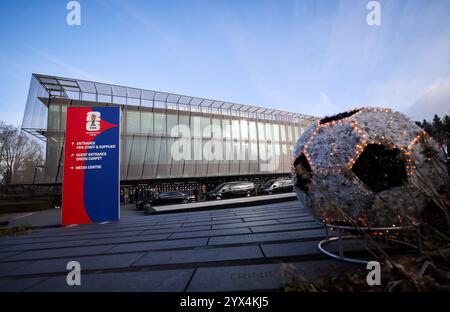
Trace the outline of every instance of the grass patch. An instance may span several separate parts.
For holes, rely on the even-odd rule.
[[[0,237],[13,236],[24,234],[25,234],[32,229],[32,226],[29,224],[23,224],[10,228],[6,228],[4,229],[0,228]]]

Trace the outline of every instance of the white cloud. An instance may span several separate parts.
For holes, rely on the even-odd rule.
[[[321,92],[320,95],[321,100],[320,103],[320,107],[317,108],[318,115],[331,115],[337,113],[339,110],[337,106],[333,104],[329,97],[325,92]]]
[[[34,48],[30,49],[37,55],[48,62],[60,68],[65,72],[67,72],[67,76],[74,77],[80,79],[82,79],[105,82],[105,80],[98,76],[72,65],[72,64],[61,60],[53,55],[45,51]]]
[[[412,105],[407,109],[406,113],[413,118],[418,120],[427,119],[429,120],[436,114],[440,116],[447,114],[450,114],[450,77],[445,79],[441,78],[436,80],[421,93],[419,95]]]

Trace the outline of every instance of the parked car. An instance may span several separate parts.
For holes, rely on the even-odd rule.
[[[136,204],[136,209],[139,210],[147,210],[151,208],[152,204],[152,199],[145,199],[141,201],[138,201]]]
[[[268,180],[267,182],[260,186],[258,194],[264,194],[283,193],[292,192],[294,188],[293,189],[293,184],[291,180],[289,179],[271,179],[273,180]]]
[[[171,191],[167,192],[163,192],[153,198],[152,203],[154,205],[162,205],[180,203],[186,203],[193,202],[195,201],[195,197],[193,194],[180,192],[181,191]]]
[[[207,193],[208,200],[221,199],[225,198],[240,197],[256,195],[256,188],[254,183],[250,182],[226,182],[228,183],[223,183],[214,188],[213,190]]]

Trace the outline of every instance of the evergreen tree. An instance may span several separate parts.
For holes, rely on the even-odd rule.
[[[446,115],[445,115],[443,119],[443,121],[444,131],[448,134],[450,134],[450,116]]]
[[[441,118],[435,114],[431,123],[424,119],[423,122],[417,121],[416,120],[416,124],[423,128],[425,131],[437,141],[441,143],[445,143],[450,146],[450,116],[446,115],[441,119]]]
[[[445,137],[443,123],[441,119],[438,115],[435,114],[433,118],[432,125],[433,131],[433,135],[436,140],[441,143],[443,143]]]
[[[428,121],[424,119],[422,123],[422,128],[431,136],[435,135],[434,134],[433,132],[433,128],[432,126]]]
[[[440,132],[443,130],[443,124],[441,118],[437,115],[435,114],[433,118],[432,125],[435,131]]]
[[[443,118],[443,130],[445,135],[444,139],[446,140],[447,147],[448,146],[450,145],[450,116],[446,115]]]

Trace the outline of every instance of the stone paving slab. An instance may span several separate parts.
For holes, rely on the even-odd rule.
[[[188,227],[193,225],[191,224],[202,225],[212,225],[210,226],[225,224],[237,224],[242,223],[244,222],[242,218],[238,218],[236,219],[227,220],[211,221],[203,221],[197,222],[191,223],[193,222],[187,222],[182,224],[182,227]]]
[[[286,213],[288,214],[281,213],[277,213],[275,214],[265,215],[249,217],[245,217],[242,219],[246,222],[259,221],[264,220],[268,220],[282,218],[287,218],[306,217],[312,217],[304,213]]]
[[[222,235],[222,236],[238,234],[251,233],[250,229],[246,228],[238,228],[234,229],[227,229],[215,230],[203,231],[187,232],[175,233],[170,236],[171,239],[180,238],[199,237],[203,237],[218,236]]]
[[[136,292],[180,292],[184,290],[194,270],[195,269],[184,269],[182,270],[168,270],[144,272],[121,272],[113,273],[93,274],[83,275],[81,282],[81,286],[68,286],[64,276],[53,277],[35,285],[26,291],[41,292],[53,291],[57,289],[62,292],[115,292],[119,291]]]
[[[15,278],[3,279],[0,283],[0,292],[19,292],[24,291],[29,288],[36,284],[45,280],[49,278],[46,277],[40,277],[36,278],[18,278],[20,279]],[[54,288],[55,291],[58,288]]]
[[[111,269],[126,268],[143,256],[146,253],[135,253],[91,256],[62,258],[57,259],[45,260],[31,261],[27,264],[8,272],[2,273],[3,276],[11,276],[24,275],[37,274],[60,273],[67,273],[66,265],[70,261],[79,261],[82,270],[94,270]],[[3,262],[0,267],[4,265]]]
[[[309,216],[299,217],[284,218],[284,215],[283,218],[277,218],[276,220],[281,223],[294,223],[305,222],[309,222],[316,221],[315,219]]]
[[[213,225],[212,228],[213,230],[218,229],[225,229],[234,228],[247,227],[264,225],[268,225],[279,224],[276,220],[266,220],[264,221],[247,222],[229,223],[225,224]]]
[[[61,241],[45,243],[35,243],[37,242],[31,243],[27,242],[23,243],[19,243],[15,245],[8,246],[5,250],[12,251],[19,251],[36,250],[56,248],[67,247],[72,247],[83,246],[88,244],[93,241],[90,239],[84,239],[86,240],[81,240],[65,241],[61,242]],[[4,252],[0,249],[0,253]]]
[[[306,242],[302,242],[284,243],[276,244],[262,245],[261,247],[266,257],[285,257],[290,256],[311,255],[320,254],[318,247],[318,241],[308,241]]]
[[[20,252],[15,251],[11,251],[9,252],[0,252],[0,261],[2,261],[2,260],[15,255],[19,254]]]
[[[74,235],[80,236],[82,237],[88,235],[98,235],[109,234],[113,233],[117,234],[133,232],[137,232],[141,229],[129,226],[124,231],[118,231],[114,229],[102,227],[86,229],[80,230],[75,226],[69,229],[64,227],[59,228],[59,231],[50,231],[46,230],[42,231],[38,231],[31,236],[29,235],[23,235],[11,241],[16,242],[31,240],[45,240],[50,238],[55,239],[64,239],[69,238]],[[104,226],[102,225],[96,225],[99,226]]]
[[[11,272],[21,267],[23,267],[29,265],[33,263],[33,261],[16,261],[12,262],[8,262],[0,263],[0,276],[9,275],[11,275]],[[1,285],[1,281],[0,283]]]
[[[254,290],[258,291],[267,290],[276,290],[283,286],[284,282],[289,281],[295,276],[302,276],[310,280],[317,278],[323,275],[336,275],[344,269],[355,267],[343,263],[334,261],[322,261],[287,263],[235,266],[225,267],[200,268],[196,271],[187,291],[192,292],[242,291],[249,291]]]
[[[321,228],[322,226],[320,223],[316,222],[301,222],[301,223],[279,224],[275,225],[261,226],[257,226],[251,227],[252,232],[256,233],[261,232],[283,231],[292,230],[304,229],[308,229]]]
[[[201,263],[217,261],[221,261],[245,259],[252,259],[263,258],[261,251],[257,246],[247,246],[243,247],[231,247],[219,248],[201,249],[174,251],[150,252],[136,262],[133,266],[168,264],[191,263]]]
[[[132,243],[120,244],[114,247],[111,250],[107,251],[111,253],[118,252],[129,252],[140,251],[159,250],[163,249],[184,248],[198,247],[202,246],[206,246],[207,242],[208,242],[208,238],[199,238],[195,239],[185,239],[162,241],[152,242]]]
[[[110,243],[115,244],[133,242],[139,242],[150,241],[163,240],[168,238],[171,234],[172,233],[163,233],[165,234],[160,234],[140,235],[130,236],[114,238],[109,238],[99,239],[93,240],[86,244],[86,246],[91,245],[106,244]]]
[[[283,257],[304,255],[308,255],[321,254],[318,248],[319,241],[309,241],[307,242],[294,242],[273,244],[261,245],[262,250],[263,250],[266,257]],[[342,244],[346,252],[359,251],[365,250],[365,248],[361,241],[343,241]],[[335,241],[324,248],[329,251],[334,253],[338,253],[338,245]],[[385,250],[389,248],[388,246],[384,246]]]
[[[256,243],[260,243],[274,241],[281,241],[299,239],[315,239],[324,237],[324,230],[320,229],[321,230],[313,230],[295,231],[287,232],[265,233],[254,234],[240,235],[231,236],[211,237],[209,241],[208,245],[218,245],[237,244]]]
[[[204,226],[179,227],[169,229],[151,230],[146,230],[140,233],[142,235],[151,234],[155,234],[174,233],[187,233],[195,231],[211,230],[211,226],[207,225],[203,225]]]
[[[51,237],[51,236],[43,238],[38,237],[34,237],[31,235],[27,238],[22,239],[13,241],[8,241],[7,245],[11,245],[23,243],[34,243],[55,242],[81,240],[85,239],[88,240],[104,238],[112,238],[117,237],[134,236],[138,235],[143,231],[128,231],[125,233],[113,233],[90,235],[85,234],[75,235],[69,235],[61,237]]]
[[[35,238],[60,237],[64,238],[65,237],[75,235],[94,235],[105,234],[118,233],[127,234],[130,232],[134,232],[148,230],[160,230],[177,228],[181,226],[179,222],[178,224],[164,225],[145,225],[145,224],[137,226],[130,226],[119,228],[112,227],[107,229],[97,229],[93,228],[81,230],[77,230],[65,231],[64,233],[58,234],[56,233],[36,235]]]
[[[93,255],[100,254],[107,251],[111,249],[115,245],[100,245],[98,246],[88,246],[82,247],[64,248],[45,250],[36,250],[23,252],[17,255],[8,258],[7,261],[33,260],[47,258],[70,257],[80,256]]]

